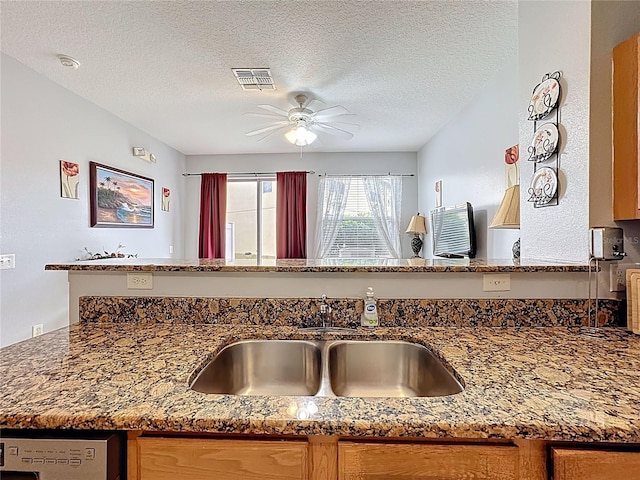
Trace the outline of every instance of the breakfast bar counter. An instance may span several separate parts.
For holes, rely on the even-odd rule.
[[[79,323],[0,350],[0,428],[31,429],[86,429],[223,433],[227,434],[421,438],[455,438],[532,439],[640,443],[640,338],[620,328],[601,328],[597,337],[584,336],[579,328],[551,327],[543,328],[431,327],[359,329],[352,333],[321,333],[288,326],[166,323]],[[386,398],[359,398],[308,396],[241,396],[199,393],[189,389],[189,381],[221,348],[240,339],[399,339],[426,345],[456,376],[464,387],[463,393],[440,397]]]
[[[553,262],[536,260],[447,258],[427,259],[420,258],[400,259],[285,259],[256,261],[251,259],[243,260],[208,259],[128,258],[106,258],[101,259],[49,264],[47,270],[132,272],[136,271],[159,272],[238,272],[325,273],[436,273],[449,272],[494,273],[553,272],[557,273],[588,272],[590,267],[586,264]]]

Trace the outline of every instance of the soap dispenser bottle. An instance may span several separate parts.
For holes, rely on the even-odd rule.
[[[366,294],[366,297],[364,301],[364,309],[361,320],[361,326],[371,327],[380,325],[379,323],[376,298],[375,300],[374,296],[374,292],[372,287],[368,287]]]

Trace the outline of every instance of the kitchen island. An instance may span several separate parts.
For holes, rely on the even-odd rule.
[[[420,309],[410,308],[417,315],[428,310],[430,318],[441,317],[436,326],[450,326],[449,318],[458,317],[464,322],[474,312],[485,310],[487,320],[473,324],[484,326],[571,325],[587,323],[589,284],[596,282],[587,265],[506,259],[487,260],[479,259],[387,259],[269,260],[259,263],[255,260],[117,258],[50,264],[45,267],[51,275],[69,283],[69,323],[75,323],[82,319],[82,298],[97,297],[129,298],[133,297],[161,299],[172,302],[171,310],[183,309],[186,299],[237,298],[265,299],[274,302],[283,300],[283,309],[295,299],[308,302],[307,312],[323,294],[334,300],[349,300],[348,308],[340,311],[355,313],[353,303],[364,298],[367,287],[373,287],[376,298],[389,303],[387,312],[395,311],[402,303],[421,302]],[[622,325],[619,300],[600,301],[599,325]],[[501,274],[499,288],[494,288],[489,284]],[[466,306],[464,312],[452,312],[462,306]],[[383,324],[390,325],[390,318]]]
[[[90,323],[83,322],[0,350],[0,427],[20,429],[76,429],[123,430],[134,432],[130,445],[131,476],[144,470],[144,460],[135,456],[136,443],[156,434],[185,435],[221,435],[234,438],[303,439],[326,453],[338,449],[338,439],[408,442],[437,441],[486,442],[495,448],[521,444],[517,454],[520,471],[529,467],[532,476],[516,478],[540,478],[550,442],[581,442],[626,445],[636,451],[640,442],[640,338],[619,328],[603,328],[598,339],[581,334],[578,328],[379,328],[351,334],[304,332],[295,327],[270,325]],[[445,397],[381,398],[240,396],[204,394],[189,390],[189,379],[226,345],[238,340],[254,338],[303,339],[338,338],[399,339],[426,345],[453,371],[465,388],[462,393]],[[304,463],[315,463],[313,453]]]

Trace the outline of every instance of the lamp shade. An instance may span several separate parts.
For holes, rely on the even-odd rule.
[[[315,133],[309,130],[302,125],[298,125],[285,133],[286,139],[291,143],[297,146],[305,146],[309,145],[315,141],[317,137]]]
[[[427,234],[425,219],[426,218],[418,213],[416,215],[412,216],[411,220],[407,229],[405,233],[422,234]]]
[[[488,228],[516,229],[520,227],[520,185],[513,185],[505,191],[504,197],[492,222]]]

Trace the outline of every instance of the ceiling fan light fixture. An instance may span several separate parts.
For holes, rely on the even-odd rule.
[[[297,146],[305,146],[309,145],[315,141],[317,137],[315,133],[309,130],[302,125],[298,125],[285,133],[286,139],[291,143]]]

